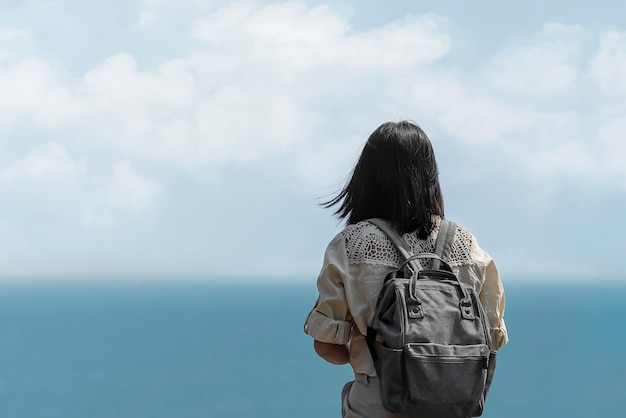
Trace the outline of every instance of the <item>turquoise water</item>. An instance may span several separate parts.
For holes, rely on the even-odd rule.
[[[296,417],[339,417],[339,391],[350,375],[349,368],[328,365],[314,355],[310,340],[302,332],[302,322],[315,298],[314,285],[275,286],[242,285],[236,286],[212,285],[119,284],[71,285],[0,283],[0,418],[94,418]],[[610,417],[623,415],[620,402],[626,395],[626,330],[626,286],[600,284],[593,286],[507,286],[507,321],[512,342],[500,352],[498,368],[483,417]]]

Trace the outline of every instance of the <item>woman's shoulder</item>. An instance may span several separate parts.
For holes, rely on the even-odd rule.
[[[353,224],[349,224],[345,227],[341,233],[342,236],[347,239],[371,239],[374,237],[386,236],[384,232],[380,230],[377,226],[370,222],[366,220]]]
[[[392,242],[383,231],[373,224],[367,221],[362,221],[357,223],[347,225],[340,234],[343,238],[347,256],[349,263],[356,264],[366,264],[383,265],[393,267],[397,267],[400,263],[399,256]]]
[[[451,253],[449,257],[449,263],[452,265],[457,265],[472,264],[474,261],[474,253],[477,246],[474,235],[467,229],[461,225],[455,222],[456,228],[454,239],[451,250]]]
[[[359,263],[381,265],[394,267],[400,265],[400,256],[393,243],[381,229],[367,221],[363,221],[347,225],[339,235],[345,246],[346,254],[349,263]],[[473,254],[477,246],[476,241],[472,233],[460,224],[456,223],[456,230],[449,260],[450,264],[455,265],[471,264],[473,260]],[[414,253],[433,252],[436,240],[442,220],[439,216],[433,216],[433,229],[429,236],[424,240],[418,238],[416,233],[409,233],[402,235],[412,249]]]

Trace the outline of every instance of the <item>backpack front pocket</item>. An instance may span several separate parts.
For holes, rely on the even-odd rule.
[[[407,370],[411,370],[407,377],[407,384],[410,398],[412,402],[435,405],[465,404],[478,402],[484,391],[490,352],[489,348],[485,345],[452,346],[433,344],[425,344],[418,343],[405,345],[404,354]]]

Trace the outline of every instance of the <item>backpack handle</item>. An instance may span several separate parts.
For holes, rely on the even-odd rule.
[[[447,271],[452,272],[452,268],[448,262],[447,262],[441,257],[434,253],[421,253],[419,254],[413,255],[408,258],[401,264],[400,269],[404,269],[408,263],[414,260],[421,259],[433,259],[433,270],[440,270],[442,269]],[[439,262],[440,266],[439,268],[435,268],[435,261]]]

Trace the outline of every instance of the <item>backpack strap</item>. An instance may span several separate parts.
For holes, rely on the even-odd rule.
[[[457,227],[456,223],[446,220],[442,220],[440,226],[439,231],[435,245],[434,253],[427,253],[415,255],[406,241],[387,220],[379,218],[373,218],[366,220],[375,225],[387,235],[405,260],[404,265],[408,264],[415,273],[423,269],[422,265],[418,261],[422,258],[432,259],[433,263],[433,269],[437,270],[441,269],[442,265],[449,267],[446,263],[451,252],[452,245]]]
[[[405,239],[399,235],[395,228],[387,221],[383,219],[379,218],[371,218],[366,221],[375,225],[385,233],[391,240],[401,253],[406,260],[414,255]]]
[[[412,258],[414,255],[405,239],[399,235],[391,224],[385,220],[380,218],[372,218],[367,220],[370,223],[378,227],[382,232],[386,234],[401,254],[404,259],[409,261],[411,267],[416,272],[422,269],[416,259]],[[377,332],[372,326],[367,326],[367,331],[365,338],[370,354],[374,363],[378,361],[378,356],[376,352],[375,343]]]
[[[434,252],[446,262],[449,258],[456,231],[458,225],[454,222],[442,219],[439,229]],[[433,269],[438,270],[440,269],[442,264],[439,259],[433,259]]]
[[[449,258],[454,240],[455,234],[458,227],[457,223],[442,219],[439,230],[435,246],[435,253],[441,257],[441,259],[433,259],[433,269],[440,269],[442,264],[450,271],[453,271],[447,261]],[[461,300],[461,314],[464,319],[474,320],[475,318],[473,309],[471,308],[472,304],[472,300],[466,291],[464,286],[460,287],[464,297]],[[457,276],[456,280],[461,283]]]
[[[423,266],[419,263],[419,259],[425,256],[421,254],[415,255],[406,241],[387,220],[379,218],[373,218],[366,220],[375,225],[387,235],[405,260],[404,265],[408,264],[413,272],[417,273],[418,271],[423,270]]]

